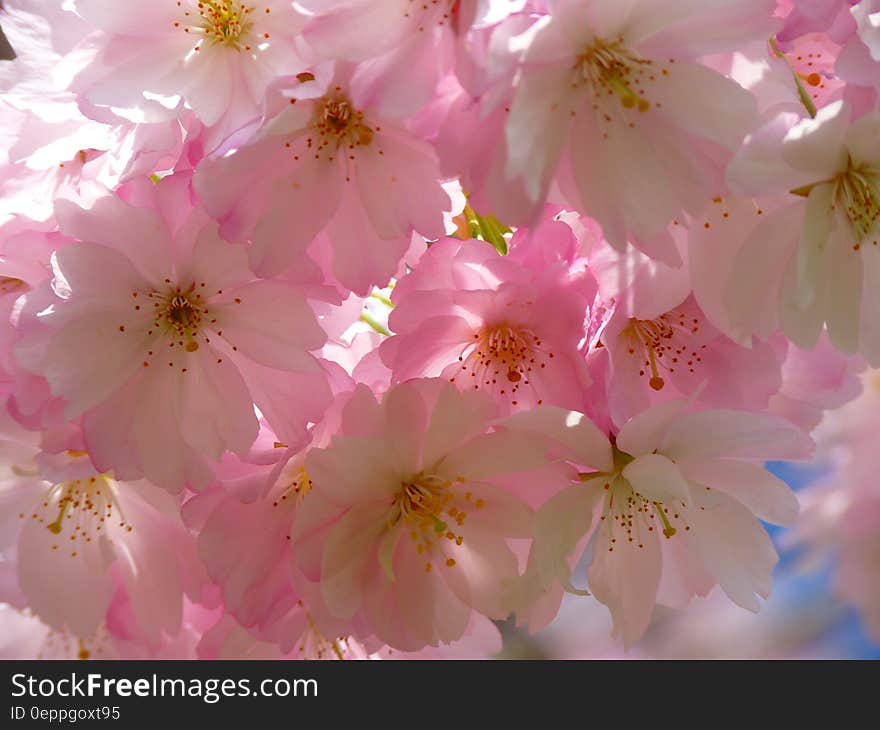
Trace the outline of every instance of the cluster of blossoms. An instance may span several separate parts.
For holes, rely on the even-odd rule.
[[[658,604],[681,608],[717,589],[751,612],[769,595],[777,553],[761,522],[792,525],[799,501],[763,462],[812,457],[812,433],[826,414],[859,396],[861,369],[880,366],[880,2],[876,0],[234,0],[7,0],[0,21],[16,58],[0,62],[0,604],[16,638],[4,653],[35,656],[367,658],[490,656],[502,648],[495,622],[510,618],[534,632],[554,620],[565,592],[606,606],[622,646],[638,643]],[[875,484],[855,513],[869,538],[855,536],[846,518],[844,584],[877,617],[877,582],[852,577],[878,556],[878,498]],[[877,456],[867,438],[846,466],[869,483]]]

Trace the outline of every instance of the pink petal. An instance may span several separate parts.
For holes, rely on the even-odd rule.
[[[609,472],[613,470],[613,462],[611,446],[606,435],[601,432],[588,417],[580,413],[551,406],[541,406],[528,411],[521,412],[500,421],[499,425],[507,428],[524,430],[556,441],[567,449],[567,457],[602,472]]]
[[[257,281],[235,289],[230,294],[233,300],[210,306],[217,319],[214,329],[221,332],[223,338],[249,358],[265,366],[285,370],[303,370],[314,369],[314,359],[306,351],[320,349],[327,337],[318,324],[313,312],[302,295],[297,290],[278,281]]]

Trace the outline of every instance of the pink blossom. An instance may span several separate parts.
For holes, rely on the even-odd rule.
[[[880,362],[880,0],[150,0],[6,0],[0,4],[0,192],[0,656],[57,658],[446,659],[530,654],[532,642],[558,656],[610,656],[624,649],[645,656],[773,653],[790,630],[789,591],[778,590],[768,619],[745,623],[770,592],[777,551],[760,521],[792,525],[799,501],[763,462],[809,457],[816,437],[823,482],[803,495],[804,517],[793,531],[772,534],[815,560],[834,558],[836,596],[857,606],[871,632],[878,630],[877,391],[872,367]],[[707,639],[718,620],[733,627],[724,642]],[[509,615],[537,636],[518,642]]]
[[[544,465],[544,457],[534,440],[514,433],[485,433],[496,411],[489,399],[478,392],[462,393],[441,380],[414,380],[394,387],[378,403],[368,389],[360,385],[342,412],[342,427],[328,448],[310,450],[304,466],[314,485],[297,514],[292,535],[298,563],[307,579],[318,581],[329,612],[341,619],[361,613],[375,636],[395,649],[410,651],[455,641],[464,634],[473,609],[491,618],[504,618],[510,609],[502,602],[501,583],[518,575],[518,560],[508,540],[530,537],[531,511],[516,495],[504,489],[507,476]]]
[[[416,377],[443,377],[462,389],[486,390],[506,410],[547,402],[572,408],[582,405],[583,389],[589,380],[579,347],[583,338],[583,324],[593,285],[589,275],[558,264],[536,273],[508,258],[502,258],[487,244],[446,239],[432,246],[421,259],[415,271],[395,287],[391,299],[396,305],[389,318],[389,327],[397,334],[380,345],[380,355],[392,372],[393,383]],[[555,223],[561,236],[573,237],[565,224]]]
[[[619,252],[602,240],[590,250],[590,263],[599,283],[599,295],[593,309],[602,313],[591,322],[589,359],[600,361],[592,365],[602,371],[610,415],[619,426],[653,403],[684,396],[707,406],[763,410],[781,385],[780,369],[787,345],[780,335],[765,342],[755,339],[745,347],[718,329],[691,292],[691,278],[699,282],[704,255],[716,271],[726,266],[713,249],[718,247],[710,232],[693,222],[692,229],[708,231],[699,241],[690,240],[695,234],[677,225],[672,230],[684,260],[691,258],[686,240],[694,252],[694,260],[676,270],[632,248]]]
[[[76,12],[97,30],[89,39],[95,50],[94,57],[75,79],[72,87],[94,105],[110,107],[137,121],[162,118],[175,113],[178,99],[182,99],[208,127],[218,126],[227,135],[259,115],[266,88],[277,76],[301,65],[295,39],[305,19],[288,0],[265,0],[253,5],[237,0],[156,0],[135,10],[111,0],[76,0]],[[164,103],[156,97],[168,97]]]
[[[506,127],[508,177],[525,179],[528,194],[537,206],[543,202],[552,181],[558,181],[567,199],[601,224],[607,241],[621,249],[632,241],[651,256],[676,265],[681,259],[665,232],[667,225],[684,211],[699,213],[711,196],[723,193],[722,169],[755,120],[755,100],[740,86],[696,61],[702,55],[727,52],[745,41],[769,37],[774,24],[771,15],[775,3],[762,0],[728,0],[676,4],[674,13],[667,5],[648,1],[625,5],[568,0],[554,4],[552,14],[540,18],[529,30],[511,41],[511,47],[522,51],[522,67]]]
[[[274,454],[261,465],[227,458],[221,470],[222,485],[194,497],[185,504],[183,513],[188,525],[199,532],[199,553],[209,575],[220,589],[225,612],[257,639],[277,644],[282,654],[294,653],[313,636],[349,636],[354,630],[354,624],[333,618],[325,609],[319,588],[299,574],[291,544],[291,530],[301,504],[311,491],[313,483],[303,465],[310,449],[327,446],[340,424],[341,410],[354,386],[350,381],[342,381],[336,389],[339,395],[321,419],[300,442],[285,444],[274,440]]]
[[[205,576],[196,558],[194,541],[182,525],[175,502],[167,493],[146,482],[119,482],[110,475],[96,472],[83,452],[70,450],[56,455],[41,452],[28,442],[30,434],[20,432],[9,424],[5,430],[3,450],[7,458],[1,488],[4,503],[3,548],[14,550],[17,557],[17,582],[31,609],[48,625],[59,631],[69,630],[75,637],[89,637],[102,625],[117,581],[125,586],[140,632],[155,641],[163,633],[174,635],[180,628],[183,594],[198,598]]]
[[[438,183],[437,161],[430,147],[411,136],[398,121],[372,116],[369,102],[346,67],[339,67],[333,77],[317,79],[310,73],[302,76],[291,91],[290,104],[264,127],[256,139],[232,156],[202,163],[196,175],[196,187],[208,210],[221,221],[221,233],[231,240],[251,239],[250,260],[256,272],[263,276],[277,273],[303,254],[313,239],[323,229],[331,242],[333,274],[344,286],[364,295],[372,284],[385,285],[409,246],[413,229],[432,239],[443,233],[442,214],[449,200]]]
[[[614,421],[621,424],[653,403],[686,395],[709,406],[746,408],[756,410],[766,409],[771,396],[778,392],[782,382],[780,370],[786,347],[784,342],[766,343],[756,340],[750,348],[743,347],[715,329],[702,312],[691,295],[675,307],[654,317],[624,316],[615,309],[597,336],[609,357],[606,379],[609,407]]]
[[[466,30],[474,11],[474,1],[437,0],[431,3],[405,2],[401,3],[382,0],[342,0],[331,2],[306,0],[302,6],[317,12],[302,34],[312,56],[322,60],[362,62],[358,74],[361,83],[375,97],[377,111],[385,115],[398,116],[416,112],[432,99],[438,82],[455,61],[455,32]]]
[[[825,106],[841,96],[845,83],[837,73],[836,64],[841,52],[841,47],[823,35],[811,34],[799,38],[790,44],[784,55],[803,88],[817,108]]]
[[[271,419],[280,437],[292,438],[321,412],[329,396],[321,367],[308,350],[318,349],[325,339],[301,293],[279,281],[256,281],[247,269],[244,249],[218,239],[215,227],[198,211],[181,210],[183,220],[173,230],[155,209],[134,207],[108,196],[88,210],[60,202],[55,209],[63,231],[76,241],[54,252],[52,290],[26,295],[40,308],[19,323],[26,335],[15,350],[23,367],[46,378],[53,394],[64,399],[66,420],[82,417],[87,450],[100,471],[114,470],[120,478],[131,479],[145,475],[156,483],[177,491],[186,484],[202,488],[212,480],[211,463],[228,450],[244,456],[258,434],[254,403]],[[280,392],[293,397],[282,407],[273,400]],[[155,187],[174,193],[171,180]],[[177,192],[172,199],[177,210],[182,202]],[[120,238],[120,227],[133,233]]]
[[[583,549],[586,535],[592,535],[593,554],[588,572],[589,592],[608,607],[614,620],[614,631],[628,647],[640,637],[650,621],[655,602],[684,607],[694,595],[705,596],[717,582],[733,602],[755,612],[759,607],[757,596],[768,598],[777,554],[757,518],[778,524],[790,524],[797,515],[797,500],[785,484],[759,466],[763,459],[802,458],[811,454],[812,441],[782,419],[743,411],[717,410],[686,412],[684,401],[672,401],[647,409],[626,423],[611,440],[580,413],[545,407],[510,417],[505,427],[549,436],[559,443],[563,456],[581,469],[576,482],[549,499],[536,516],[535,541],[519,596],[518,619],[533,624],[530,611],[548,616],[542,601],[561,598],[558,585],[574,591],[570,578],[572,563]]]

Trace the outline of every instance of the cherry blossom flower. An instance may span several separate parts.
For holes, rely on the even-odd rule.
[[[183,99],[205,125],[215,127],[227,134],[259,116],[266,88],[278,76],[301,66],[295,39],[306,19],[288,0],[160,0],[134,10],[111,0],[76,0],[76,12],[97,31],[90,40],[96,50],[93,60],[77,75],[72,88],[94,105],[109,107],[137,121],[163,118],[176,113],[177,99]],[[165,104],[159,97],[167,97]]]
[[[542,466],[546,461],[533,440],[514,433],[485,433],[496,412],[489,398],[477,392],[462,393],[440,380],[415,380],[393,387],[379,403],[365,386],[359,386],[343,411],[342,428],[326,449],[312,449],[304,464],[314,486],[297,513],[292,535],[299,566],[307,578],[320,582],[321,593],[331,614],[346,619],[361,612],[375,636],[395,649],[409,651],[452,642],[463,636],[473,609],[491,618],[504,618],[510,609],[502,604],[501,582],[518,574],[518,560],[508,541],[530,537],[531,512],[528,506],[504,487],[506,476]]]
[[[506,410],[548,402],[573,408],[581,406],[583,389],[589,378],[578,348],[583,337],[583,322],[593,283],[583,272],[569,275],[566,267],[558,266],[537,274],[500,256],[489,246],[447,239],[432,246],[420,261],[417,270],[396,286],[391,297],[396,306],[389,317],[389,327],[397,334],[380,344],[380,354],[392,372],[393,383],[421,376],[441,376],[462,389],[486,390]]]
[[[257,281],[247,270],[244,249],[218,239],[215,227],[198,211],[181,211],[186,220],[173,232],[157,210],[132,206],[108,196],[87,210],[60,201],[55,210],[63,231],[76,241],[54,252],[52,289],[27,294],[35,312],[24,312],[20,326],[27,333],[15,352],[23,367],[45,377],[54,395],[65,399],[65,419],[82,418],[87,450],[100,471],[113,470],[122,479],[146,476],[158,484],[177,491],[187,484],[199,489],[212,480],[211,466],[227,449],[244,456],[258,434],[254,402],[273,420],[279,436],[292,439],[330,400],[322,368],[308,350],[318,349],[325,339],[301,293],[279,281]],[[280,393],[291,394],[283,408],[272,400]],[[121,237],[122,226],[132,233]]]
[[[737,407],[761,410],[767,408],[770,398],[778,392],[782,384],[781,369],[786,344],[778,341],[774,344],[757,341],[749,348],[743,347],[716,330],[707,320],[691,296],[677,306],[654,317],[625,317],[615,310],[597,335],[608,354],[607,390],[610,410],[615,421],[621,424],[653,403],[680,396],[692,396],[701,403],[717,407]]]
[[[157,642],[162,632],[173,635],[180,629],[183,594],[198,598],[206,577],[196,558],[195,542],[182,524],[175,501],[166,492],[146,482],[119,482],[110,474],[96,472],[83,451],[71,450],[57,454],[41,453],[34,442],[34,436],[7,423],[3,436],[4,470],[1,486],[4,506],[2,546],[16,555],[17,583],[30,608],[51,628],[83,638],[92,636],[102,625],[118,580],[124,583],[140,632]]]
[[[690,290],[689,266],[673,269],[633,249],[620,253],[602,241],[591,250],[590,263],[599,283],[599,294],[595,308],[603,310],[602,318],[594,321],[589,358],[595,358],[598,349],[605,355],[605,379],[609,411],[615,423],[620,425],[653,403],[684,396],[711,407],[735,407],[754,410],[766,410],[770,398],[779,391],[781,384],[781,367],[786,351],[785,338],[778,337],[766,343],[756,339],[746,348],[719,331],[699,305]]]
[[[825,324],[832,344],[845,353],[861,352],[871,364],[880,361],[880,302],[877,298],[880,271],[877,247],[880,243],[880,153],[880,115],[873,113],[851,122],[849,105],[841,101],[821,109],[814,119],[806,119],[789,126],[783,114],[756,133],[729,170],[729,177],[741,192],[755,194],[789,191],[792,202],[776,211],[747,237],[735,259],[726,301],[732,321],[751,333],[767,329],[767,323],[779,322],[786,335],[800,348],[813,348]],[[768,294],[754,297],[752,287],[743,285],[758,267]]]
[[[194,497],[184,505],[183,514],[189,526],[198,530],[199,553],[210,577],[220,588],[225,613],[257,640],[275,643],[282,654],[314,654],[312,643],[328,648],[334,637],[351,636],[355,625],[335,618],[326,611],[318,588],[299,574],[291,544],[291,531],[300,506],[312,490],[313,482],[305,468],[305,460],[311,448],[328,446],[340,423],[342,409],[354,387],[350,380],[341,379],[336,388],[338,395],[321,419],[300,442],[287,444],[272,440],[273,454],[258,464],[227,457],[220,471],[221,485]],[[263,439],[275,439],[273,434],[265,433]],[[331,637],[330,643],[319,641],[324,636]]]
[[[766,38],[771,34],[774,2],[731,0],[676,4],[674,13],[665,5],[646,1],[621,5],[568,0],[554,4],[552,13],[539,19],[530,29],[510,42],[513,48],[522,48],[522,68],[505,128],[508,153],[507,176],[525,179],[530,198],[540,206],[553,179],[558,181],[568,201],[600,222],[607,240],[620,249],[632,241],[650,255],[675,265],[681,261],[665,231],[668,224],[685,210],[697,214],[713,195],[723,194],[722,168],[755,121],[755,102],[749,93],[730,80],[696,61],[702,55],[725,52],[748,40]]]
[[[798,512],[797,500],[785,484],[762,469],[759,461],[770,458],[804,458],[811,453],[812,441],[789,423],[775,417],[741,411],[717,410],[686,412],[684,401],[671,401],[646,410],[628,421],[611,440],[581,414],[547,406],[511,417],[504,426],[553,437],[571,462],[582,469],[576,484],[560,491],[543,506],[536,517],[535,540],[520,595],[519,620],[529,622],[530,611],[547,611],[540,601],[560,584],[572,591],[570,559],[576,550],[583,550],[585,535],[592,534],[593,553],[588,572],[589,591],[610,609],[615,631],[628,647],[642,635],[650,620],[656,601],[684,607],[694,595],[704,596],[717,582],[733,602],[752,611],[759,610],[758,596],[768,598],[776,552],[757,518],[777,524],[791,524]]]
[[[221,221],[221,233],[230,240],[251,239],[250,261],[258,275],[274,275],[303,255],[314,237],[323,230],[332,244],[332,271],[338,281],[355,292],[366,295],[373,284],[384,286],[397,271],[400,260],[410,246],[413,229],[429,239],[443,235],[442,211],[448,207],[448,197],[439,184],[436,158],[429,145],[413,137],[397,120],[375,117],[349,68],[340,65],[332,78],[319,79],[310,73],[298,77],[288,107],[266,125],[253,142],[227,158],[203,162],[196,175],[196,187],[208,211]]]
[[[823,333],[814,349],[804,350],[790,345],[782,369],[782,384],[778,392],[772,396],[769,410],[788,419],[806,431],[812,431],[822,420],[825,413],[841,408],[863,391],[859,374],[865,367],[864,360],[848,357],[833,348],[828,340],[827,333]]]

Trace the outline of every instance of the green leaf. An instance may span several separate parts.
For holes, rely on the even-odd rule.
[[[491,213],[482,217],[467,203],[463,212],[466,219],[471,237],[486,241],[492,245],[500,255],[508,254],[507,240],[503,237],[505,233],[512,233],[511,229],[505,226]]]

